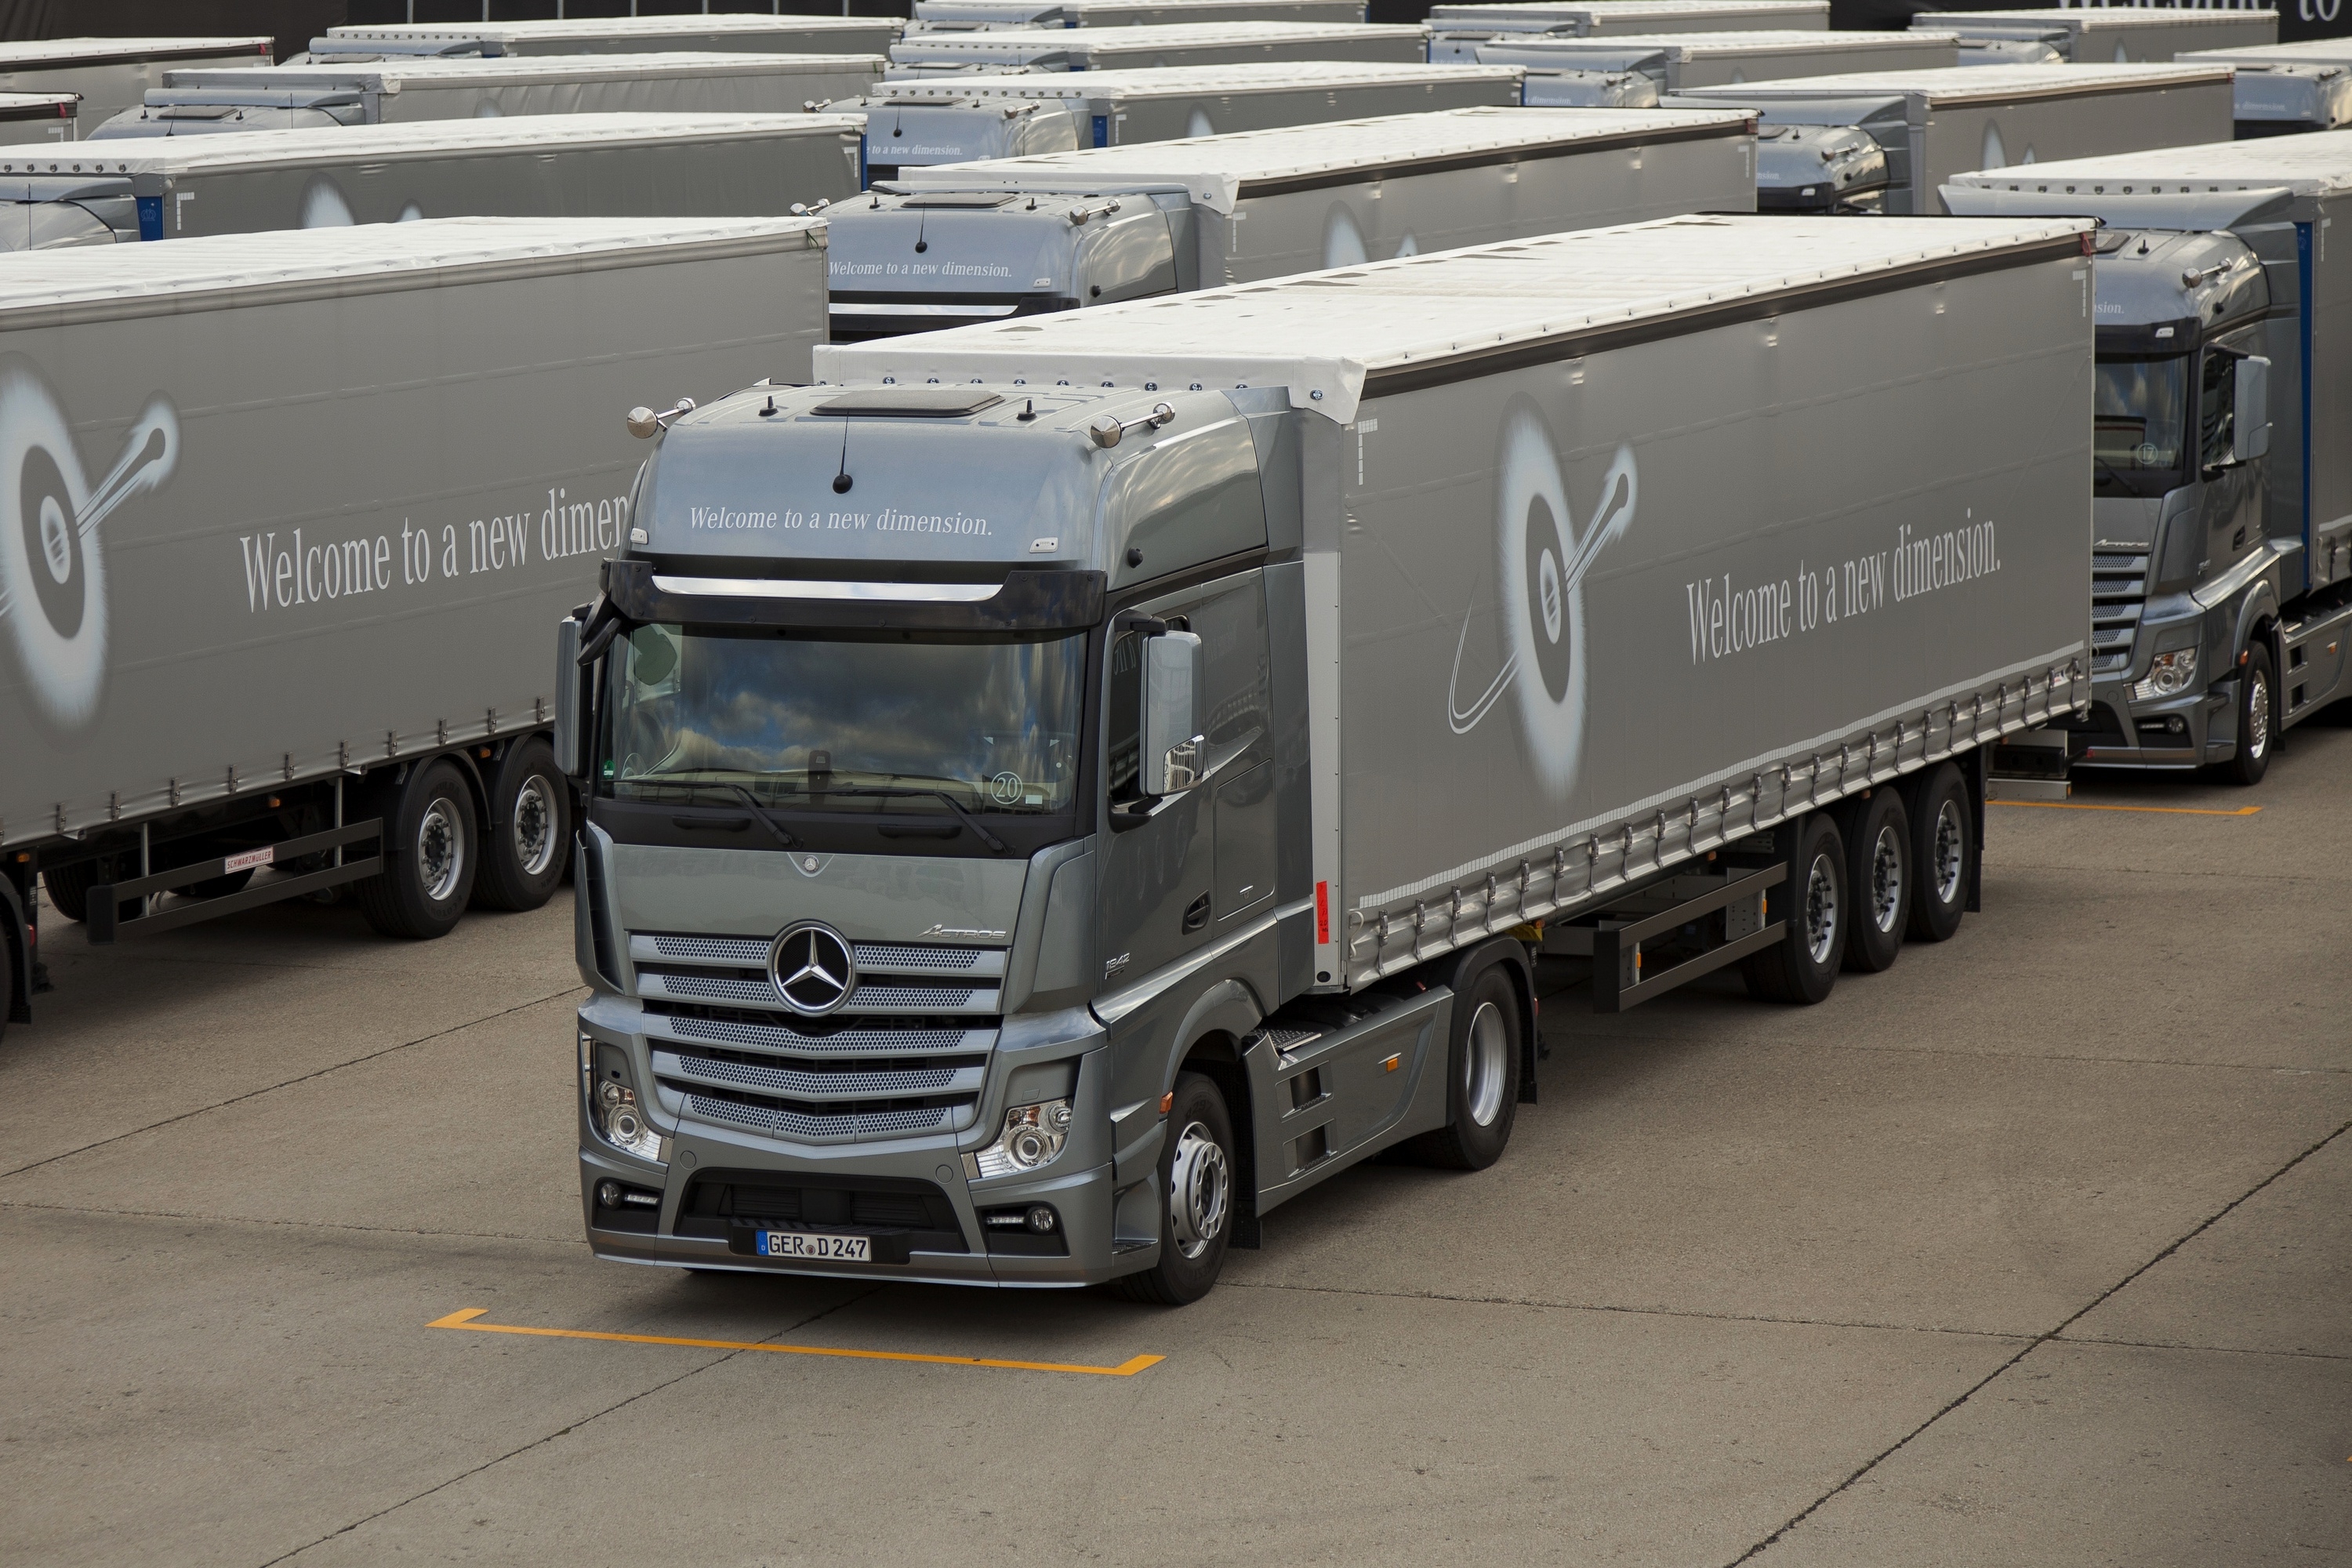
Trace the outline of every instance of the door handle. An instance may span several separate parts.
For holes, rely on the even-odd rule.
[[[1184,913],[1182,930],[1187,933],[1199,931],[1206,925],[1210,917],[1212,902],[1211,894],[1203,893],[1188,906]]]

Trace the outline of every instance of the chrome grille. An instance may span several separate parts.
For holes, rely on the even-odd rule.
[[[772,938],[635,931],[629,937],[658,1096],[671,1112],[801,1142],[842,1142],[961,1131],[972,1124],[996,1039],[1005,950],[913,942],[855,943],[861,980],[842,1010],[822,1018],[807,1018],[783,1008],[765,972]]]
[[[2095,676],[2125,673],[2131,668],[2133,642],[2145,602],[2148,556],[2144,553],[2095,552],[2093,559],[2092,607],[2092,669]]]

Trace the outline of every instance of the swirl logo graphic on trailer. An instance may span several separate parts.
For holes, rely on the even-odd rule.
[[[1465,616],[1448,687],[1448,719],[1454,734],[1469,733],[1507,694],[1516,691],[1528,752],[1538,774],[1554,796],[1564,795],[1573,783],[1580,755],[1586,718],[1584,580],[1603,550],[1632,524],[1638,494],[1637,465],[1630,446],[1618,447],[1583,530],[1576,529],[1556,450],[1544,422],[1531,407],[1520,406],[1506,417],[1497,482],[1497,569],[1508,653],[1498,673],[1466,708],[1458,700],[1461,664],[1470,623]]]
[[[68,729],[84,727],[95,714],[104,680],[109,625],[104,558],[99,547],[98,527],[124,500],[163,485],[177,464],[180,438],[175,407],[161,394],[152,398],[127,434],[117,460],[95,488],[88,484],[68,422],[47,381],[28,360],[12,356],[0,361],[0,615],[22,659],[36,704],[51,721]]]

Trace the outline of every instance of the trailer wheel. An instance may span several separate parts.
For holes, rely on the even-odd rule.
[[[79,923],[87,921],[89,890],[100,883],[123,879],[108,861],[89,861],[41,873],[41,882],[55,910],[67,920]],[[118,905],[118,918],[126,921],[136,918],[142,911],[137,900],[121,901]]]
[[[474,900],[484,907],[518,912],[543,906],[562,881],[568,864],[571,806],[568,784],[556,769],[551,744],[535,736],[510,748],[488,783],[491,820],[483,836],[483,857]]]
[[[1422,1135],[1407,1146],[1416,1163],[1439,1168],[1465,1171],[1485,1169],[1499,1160],[1511,1136],[1519,1093],[1522,1034],[1518,992],[1507,970],[1497,963],[1480,971],[1455,1005],[1447,1054],[1449,1123],[1438,1131]]]
[[[1194,1073],[1180,1073],[1176,1079],[1159,1168],[1161,1191],[1166,1196],[1161,1216],[1160,1262],[1151,1268],[1114,1281],[1118,1291],[1131,1300],[1166,1306],[1183,1306],[1207,1294],[1217,1279],[1229,1244],[1236,1200],[1234,1183],[1237,1170],[1230,1115],[1222,1094],[1208,1078]]]
[[[415,769],[404,784],[387,788],[373,802],[383,823],[384,871],[352,885],[353,897],[369,925],[383,935],[415,940],[438,938],[453,928],[467,908],[477,875],[478,842],[472,795],[459,768],[444,759]]]
[[[1751,995],[1762,1000],[1813,1005],[1827,997],[1834,984],[1843,957],[1852,913],[1847,893],[1845,850],[1836,825],[1829,814],[1817,811],[1795,825],[1788,882],[1773,891],[1771,902],[1780,907],[1787,931],[1780,942],[1744,961],[1742,973]]]
[[[1966,784],[1959,769],[1948,761],[1924,775],[1912,793],[1909,812],[1914,874],[1907,935],[1916,940],[1938,942],[1950,939],[1958,931],[1965,914],[1971,862],[1975,852]]]
[[[1913,860],[1910,826],[1898,790],[1879,786],[1865,799],[1855,801],[1842,826],[1848,853],[1846,880],[1853,894],[1853,910],[1843,964],[1847,971],[1879,973],[1891,966],[1900,953],[1910,912]]]
[[[2240,673],[2235,750],[2221,770],[2227,781],[2245,787],[2259,784],[2266,773],[2277,733],[2273,697],[2275,683],[2272,656],[2266,644],[2259,640],[2252,644]]]

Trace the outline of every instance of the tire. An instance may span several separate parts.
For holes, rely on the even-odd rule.
[[[1908,818],[1898,789],[1883,785],[1871,791],[1867,798],[1853,801],[1840,826],[1847,848],[1846,882],[1853,896],[1843,967],[1853,973],[1880,973],[1892,966],[1901,951],[1907,927],[1912,880],[1912,841]]]
[[[15,999],[14,991],[15,942],[21,931],[0,936],[0,1041],[5,1039]],[[5,906],[0,906],[0,920],[14,921],[13,913],[7,912]]]
[[[1751,995],[1762,1000],[1811,1005],[1828,997],[1843,959],[1852,909],[1847,894],[1845,850],[1836,825],[1828,812],[1814,812],[1794,826],[1789,858],[1790,879],[1769,899],[1783,909],[1786,933],[1780,942],[1743,961],[1743,976]]]
[[[2276,681],[2273,658],[2267,644],[2257,640],[2249,648],[2246,661],[2241,669],[2236,710],[2236,747],[2231,758],[2220,767],[2221,774],[2228,782],[2245,787],[2259,784],[2266,773],[2277,737]]]
[[[480,868],[473,898],[480,907],[522,912],[543,906],[561,884],[568,868],[572,810],[569,785],[555,767],[551,748],[545,740],[535,736],[510,748],[488,783],[491,820],[484,826]]]
[[[1956,934],[1965,915],[1969,887],[1977,852],[1965,777],[1956,765],[1947,761],[1924,775],[1912,792],[1909,805],[1913,876],[1907,933],[1914,940],[1940,942]]]
[[[1511,1136],[1520,1089],[1522,1029],[1520,998],[1507,968],[1492,963],[1475,977],[1454,1008],[1447,1055],[1449,1123],[1412,1142],[1407,1148],[1415,1163],[1443,1169],[1468,1171],[1488,1168],[1501,1157]]]
[[[1222,1094],[1209,1079],[1193,1073],[1178,1074],[1159,1167],[1160,1190],[1167,1197],[1161,1215],[1160,1262],[1151,1268],[1114,1281],[1119,1293],[1134,1300],[1166,1306],[1185,1306],[1207,1294],[1218,1278],[1229,1244],[1235,1207],[1234,1177],[1240,1164],[1234,1157],[1231,1118]]]
[[[459,767],[445,759],[415,767],[404,784],[386,786],[369,803],[384,822],[384,872],[352,885],[354,900],[370,926],[382,935],[410,940],[431,940],[446,934],[462,917],[472,891],[479,861],[479,846],[473,795]]]
[[[41,881],[54,909],[68,921],[79,923],[87,921],[89,890],[102,881],[114,882],[123,879],[105,861],[89,861],[41,873]],[[142,912],[138,900],[118,901],[118,919],[125,921],[136,918]]]

